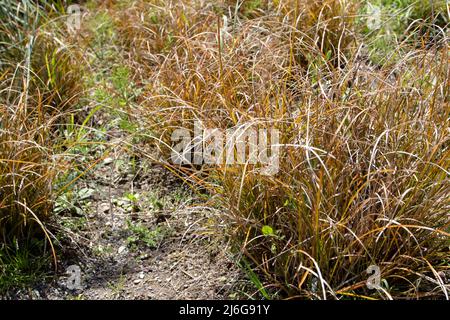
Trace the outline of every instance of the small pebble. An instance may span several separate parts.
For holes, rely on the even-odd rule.
[[[103,163],[107,165],[108,164],[112,163],[114,160],[113,158],[109,157],[108,157],[104,159]]]
[[[108,203],[103,203],[99,205],[99,212],[104,213],[106,213],[110,211],[110,204]]]

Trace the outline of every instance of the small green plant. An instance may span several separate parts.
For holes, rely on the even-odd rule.
[[[164,208],[165,204],[163,199],[161,199],[159,195],[154,193],[151,193],[148,197],[148,201],[150,205],[150,207],[154,210],[161,210]]]
[[[89,188],[82,188],[78,190],[70,190],[62,194],[55,200],[55,204],[54,211],[57,214],[61,214],[65,212],[68,213],[73,213],[80,216],[84,215],[84,208],[89,205],[88,201],[92,196],[96,190]]]
[[[147,227],[140,223],[135,224],[128,220],[127,221],[127,227],[131,234],[127,239],[127,242],[130,247],[135,248],[136,246],[143,245],[151,249],[157,248],[161,242],[167,235],[167,229],[157,226],[151,229]]]
[[[112,203],[121,208],[127,212],[136,212],[140,210],[140,206],[139,201],[140,195],[135,193],[125,193],[123,197],[119,198],[113,198]]]
[[[125,66],[118,66],[113,70],[111,78],[112,83],[114,87],[121,95],[125,96],[129,87],[130,83],[130,70]]]
[[[87,218],[83,216],[84,217],[62,217],[60,221],[62,226],[69,229],[73,232],[77,232],[84,229],[86,226],[88,222]]]

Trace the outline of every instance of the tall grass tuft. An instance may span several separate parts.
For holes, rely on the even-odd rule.
[[[406,47],[406,42],[398,45],[408,53],[392,64],[372,66],[363,47],[364,36],[355,33],[354,22],[359,9],[357,1],[276,1],[260,9],[267,13],[247,16],[225,1],[221,11],[208,1],[194,16],[190,4],[179,3],[169,14],[156,5],[145,6],[140,1],[124,12],[117,23],[121,37],[133,40],[133,45],[126,53],[141,64],[133,68],[146,86],[146,93],[140,103],[163,153],[170,155],[170,136],[175,128],[191,128],[194,120],[200,121],[204,127],[224,129],[251,124],[261,128],[277,128],[281,133],[280,171],[274,175],[263,175],[252,165],[185,167],[171,166],[187,178],[207,188],[227,213],[230,238],[262,280],[264,292],[274,296],[321,299],[350,297],[387,299],[403,297],[416,298],[435,296],[448,297],[449,289],[443,280],[449,265],[449,141],[448,110],[449,56],[447,35],[431,48],[424,44]],[[371,264],[380,267],[382,282],[376,291],[366,287],[367,270]],[[148,44],[147,35],[160,39]],[[167,46],[167,34],[173,39]]]
[[[0,91],[0,237],[5,245],[9,245],[15,241],[26,240],[36,236],[50,240],[50,235],[46,226],[52,214],[52,206],[53,194],[52,187],[54,179],[62,167],[57,158],[59,133],[68,113],[73,112],[82,89],[81,84],[82,70],[79,66],[79,56],[64,40],[61,20],[50,19],[59,2],[43,1],[17,1],[2,0],[0,32]]]

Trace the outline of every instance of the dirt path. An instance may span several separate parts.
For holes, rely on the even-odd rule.
[[[220,242],[215,234],[221,231],[212,228],[212,221],[219,214],[210,208],[202,207],[198,198],[167,170],[144,160],[139,163],[137,171],[130,165],[134,160],[121,148],[117,148],[113,156],[107,159],[75,186],[74,191],[86,195],[76,203],[78,210],[64,210],[60,213],[64,228],[64,234],[70,235],[64,241],[60,264],[60,275],[53,281],[43,283],[28,293],[28,297],[38,299],[229,299],[236,297],[242,276],[229,256],[226,243]],[[74,289],[74,278],[64,272],[71,266],[78,266],[81,271],[80,287]]]

